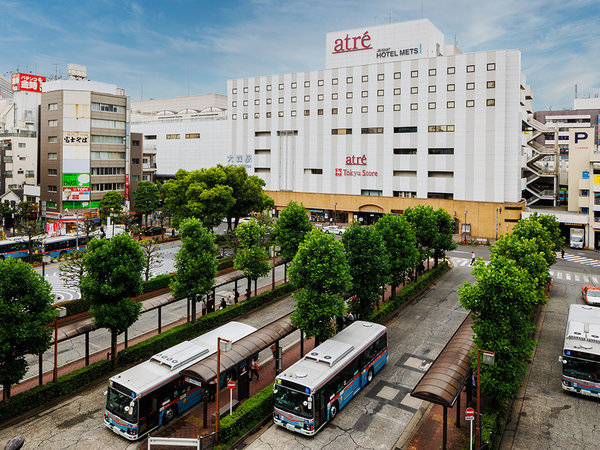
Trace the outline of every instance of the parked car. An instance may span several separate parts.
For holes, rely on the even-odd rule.
[[[342,234],[345,232],[345,228],[340,228],[337,226],[327,226],[322,228],[323,232],[325,232],[327,234],[341,235]]]
[[[162,228],[158,226],[150,226],[146,228],[145,228],[143,232],[144,236],[153,236],[165,234],[166,230],[165,228]]]
[[[600,306],[600,287],[590,286],[586,286],[582,288],[582,298],[587,304],[596,306]]]
[[[250,220],[254,220],[254,218],[250,217],[244,217],[239,219],[239,223],[246,223],[252,221]]]

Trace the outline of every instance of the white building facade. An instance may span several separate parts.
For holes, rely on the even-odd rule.
[[[456,47],[444,44],[444,35],[426,19],[329,33],[326,38],[326,68],[321,70],[228,80],[228,101],[231,149],[227,156],[229,163],[246,165],[249,171],[264,179],[268,190],[281,191],[487,202],[521,202],[521,168],[524,162],[521,150],[523,116],[531,109],[531,96],[521,71],[520,51],[502,50],[462,54]]]

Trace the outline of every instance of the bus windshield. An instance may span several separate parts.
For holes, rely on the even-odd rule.
[[[123,394],[111,387],[109,387],[108,392],[106,409],[111,413],[128,422],[133,423],[137,423],[137,401],[133,401],[133,407],[129,406],[132,402],[132,397]]]
[[[277,391],[275,395],[275,407],[287,412],[306,418],[313,418],[313,410],[304,405],[304,401],[308,403],[309,396],[304,393],[298,392],[282,386],[277,386]]]
[[[570,376],[575,378],[593,382],[600,382],[600,363],[595,361],[590,361],[566,357],[562,357],[567,362],[563,364],[563,375]]]

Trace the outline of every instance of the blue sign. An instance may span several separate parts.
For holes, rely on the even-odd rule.
[[[582,174],[582,179],[586,180],[590,178],[589,171],[583,171]]]

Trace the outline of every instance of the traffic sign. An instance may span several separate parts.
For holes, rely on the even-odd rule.
[[[227,387],[230,389],[234,389],[236,385],[237,384],[233,381],[229,381]]]
[[[465,411],[465,416],[466,414],[465,420],[470,421],[474,420],[474,418],[475,412],[473,408],[467,408]]]

